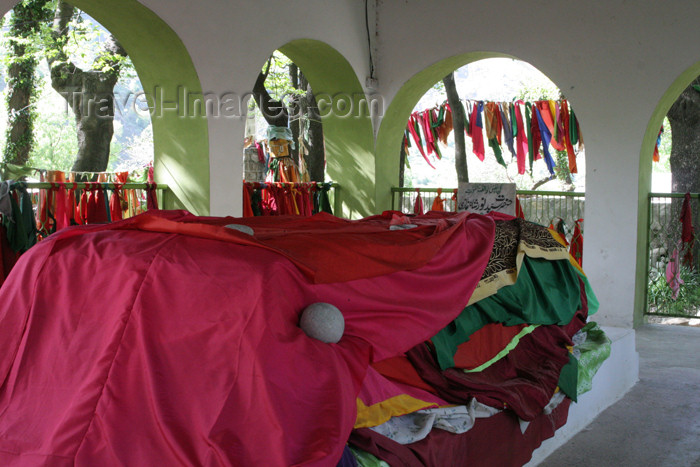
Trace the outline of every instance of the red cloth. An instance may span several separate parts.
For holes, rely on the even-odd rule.
[[[467,403],[472,396],[480,402],[500,409],[507,408],[513,411],[524,420],[532,420],[538,416],[554,394],[562,368],[569,360],[567,346],[572,344],[570,337],[585,325],[587,312],[579,311],[570,323],[564,326],[550,325],[540,326],[531,333],[523,337],[516,348],[494,364],[479,372],[467,373],[459,369],[451,368],[441,371],[435,358],[425,345],[419,345],[411,349],[406,354],[422,378],[436,389],[437,395],[450,402],[460,404]]]
[[[430,117],[430,109],[427,109],[422,112],[418,114],[419,120],[422,128],[428,155],[432,154],[435,150],[435,139],[431,128]]]
[[[56,230],[62,229],[70,225],[70,213],[67,207],[67,195],[65,185],[60,185],[58,186],[53,186],[49,189],[53,192],[55,203],[55,212]]]
[[[532,112],[532,116],[530,124],[531,135],[533,152],[532,156],[532,160],[538,160],[542,158],[540,150],[542,143],[540,130],[536,115],[535,105],[533,103],[531,108]]]
[[[569,119],[570,115],[568,107],[568,104],[566,100],[562,100],[561,111],[561,118],[563,122],[564,131],[562,136],[564,141],[568,159],[570,173],[577,173],[576,157],[573,146],[570,139],[570,128]]]
[[[147,210],[158,210],[157,191],[156,193],[157,185],[150,182],[146,189],[147,203]]]
[[[261,163],[265,163],[265,156],[264,151],[261,145],[257,142],[255,142],[255,146],[258,157],[258,161]]]
[[[424,205],[422,197],[419,188],[417,188],[416,191],[417,194],[416,199],[414,205],[414,214],[419,215],[423,215],[424,213]]]
[[[522,331],[527,325],[525,324],[510,326],[506,326],[501,323],[489,323],[469,336],[469,340],[459,345],[454,356],[454,366],[457,368],[468,369],[472,369],[476,368],[492,359],[508,345],[518,333]]]
[[[435,394],[436,390],[422,379],[416,370],[405,355],[393,357],[378,361],[372,364],[372,368],[387,378],[396,382],[418,388],[429,392]]]
[[[417,125],[420,126],[420,119],[417,113],[413,113],[409,118],[408,127],[409,132],[412,136],[414,140],[419,151],[423,157],[430,167],[435,168],[430,161],[423,148],[421,140],[420,135],[417,130]]]
[[[87,208],[87,215],[86,219],[88,224],[104,224],[108,223],[107,212],[106,196],[103,188],[96,185],[89,188],[90,190]]]
[[[121,196],[121,184],[115,184],[115,188],[112,192],[109,200],[110,216],[112,223],[122,219],[122,215]]]
[[[411,270],[424,266],[442,247],[453,234],[461,236],[469,229],[470,240],[486,250],[480,254],[484,268],[493,242],[494,223],[492,217],[466,212],[455,213],[435,212],[411,218],[411,223],[418,224],[417,228],[400,231],[390,231],[388,227],[395,212],[390,211],[358,221],[344,220],[325,213],[319,213],[311,217],[285,216],[275,219],[266,217],[238,218],[228,217],[224,218],[198,217],[184,211],[153,211],[115,223],[72,229],[68,235],[77,235],[98,230],[116,230],[133,229],[157,232],[177,233],[238,243],[272,250],[292,260],[309,278],[318,283],[344,281],[381,275],[403,270]],[[232,223],[247,225],[255,230],[255,237],[223,227]]]
[[[478,102],[474,104],[470,121],[470,134],[472,138],[473,152],[482,162],[485,157],[485,150],[483,136],[483,124],[481,121],[481,111],[483,107],[483,103]]]
[[[406,231],[388,231],[389,220],[385,215],[360,221],[345,221],[324,215],[307,218],[278,218],[276,228],[270,218],[199,218],[185,213],[158,211],[108,225],[70,227],[49,237],[25,253],[0,291],[0,448],[0,466],[64,463],[71,465],[336,465],[355,421],[357,392],[370,362],[398,355],[433,335],[461,312],[484,271],[493,242],[493,220],[477,215],[426,216],[414,218],[420,227]],[[319,300],[337,305],[345,315],[345,333],[339,344],[326,344],[306,336],[297,324],[303,308]],[[315,279],[340,279],[348,274],[330,274],[326,270],[349,270],[355,281],[313,284],[304,273],[311,270]],[[252,226],[260,240],[222,226],[234,222]],[[388,249],[394,257],[389,263],[379,251]]]
[[[580,266],[582,266],[583,242],[583,238],[581,230],[580,223],[583,222],[583,219],[577,219],[575,223],[574,233],[572,234],[572,238],[569,251],[570,255],[575,259]]]
[[[243,217],[253,217],[254,213],[252,208],[251,199],[253,190],[252,186],[245,183],[243,185],[243,214],[242,212]]]
[[[434,391],[428,391],[423,388],[416,386],[389,379],[370,366],[367,370],[366,375],[361,388],[358,394],[358,398],[368,407],[388,400],[398,396],[406,395],[427,403],[423,408],[444,406],[451,405],[434,394]]]
[[[566,399],[548,415],[542,413],[529,424],[524,434],[521,430],[519,420],[511,413],[506,411],[487,418],[477,419],[473,428],[463,434],[453,434],[441,429],[433,429],[425,439],[406,445],[400,444],[368,428],[353,430],[350,439],[350,444],[370,453],[393,466],[412,467],[433,467],[456,466],[483,467],[519,467],[525,464],[531,459],[532,453],[544,440],[553,436],[555,431],[566,423],[571,400]]]
[[[555,138],[556,131],[555,124],[555,120],[552,114],[549,100],[544,100],[542,101],[537,101],[535,104],[537,108],[540,112],[542,119],[550,133],[551,137],[550,143],[554,149],[559,150],[564,150],[564,146],[559,143]]]
[[[516,217],[523,219],[525,219],[524,211],[523,210],[518,197],[517,198],[517,194],[515,200],[515,205]]]

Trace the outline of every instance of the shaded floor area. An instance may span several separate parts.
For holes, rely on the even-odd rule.
[[[660,466],[667,467],[700,466],[700,328],[649,324],[636,330],[636,342],[640,360],[640,372],[639,381],[621,400],[604,411],[586,428],[541,463],[542,467],[594,467]]]

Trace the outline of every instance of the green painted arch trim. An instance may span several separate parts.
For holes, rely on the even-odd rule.
[[[116,36],[131,58],[143,86],[144,91],[154,105],[151,116],[154,142],[154,161],[156,182],[166,184],[170,187],[163,201],[166,208],[183,208],[199,215],[208,215],[210,210],[210,185],[208,129],[206,116],[189,115],[193,96],[201,95],[201,84],[190,55],[178,35],[152,11],[134,0],[105,1],[101,0],[71,0],[71,4],[87,12]]]
[[[350,218],[364,217],[375,213],[375,162],[373,130],[370,113],[367,109],[370,103],[352,66],[336,49],[321,41],[309,39],[298,39],[284,45],[278,49],[297,64],[307,78],[316,97],[322,117],[327,159],[327,171],[332,180],[338,182],[340,186],[336,196],[340,197],[341,212],[335,214]]]
[[[651,190],[652,164],[652,157],[659,130],[667,113],[676,100],[685,89],[696,77],[700,76],[700,62],[697,62],[678,76],[661,97],[650,118],[643,139],[640,152],[638,195],[638,207],[637,244],[634,311],[633,323],[635,327],[644,323],[644,313],[647,301],[647,273],[649,252],[649,239],[648,224],[649,220],[648,203],[648,196]]]

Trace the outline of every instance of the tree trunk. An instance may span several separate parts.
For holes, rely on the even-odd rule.
[[[672,192],[679,193],[691,192],[696,193],[700,192],[700,92],[697,87],[700,83],[700,78],[696,78],[680,95],[671,107],[667,115],[672,130],[672,144],[670,162],[672,177]],[[669,232],[669,251],[677,246],[680,239],[680,225],[676,223],[679,218],[684,199],[673,199],[670,207],[673,226],[668,226]],[[693,249],[694,265],[700,264],[700,242],[696,241]]]
[[[265,86],[265,81],[269,72],[269,64],[267,72],[260,72],[253,87],[253,97],[256,103],[268,125],[287,128],[289,122],[288,111],[284,103],[280,101],[273,100]]]
[[[291,102],[289,107],[290,119],[290,128],[292,135],[294,144],[290,145],[290,153],[295,164],[299,164],[300,136],[303,130],[302,128],[303,114],[301,101],[299,97],[295,97]],[[290,62],[289,69],[289,73],[292,87],[297,90],[301,89],[300,84],[300,73],[296,64]]]
[[[672,145],[670,161],[672,176],[672,191],[682,193],[689,192],[700,192],[700,93],[695,87],[700,81],[697,79],[684,90],[670,109],[667,115],[671,126],[672,134]]]
[[[452,111],[453,129],[455,144],[455,166],[459,182],[469,182],[468,168],[466,155],[465,132],[464,124],[465,120],[465,111],[460,99],[456,86],[453,72],[443,78],[448,102]]]
[[[101,172],[107,169],[110,152],[110,145],[114,130],[113,124],[114,116],[114,96],[113,91],[119,77],[119,65],[117,61],[108,59],[111,71],[84,71],[70,61],[62,46],[68,34],[68,24],[74,12],[74,7],[64,2],[59,2],[55,14],[52,34],[54,40],[52,46],[54,54],[49,54],[49,63],[53,88],[66,100],[74,115],[77,129],[78,151],[75,162],[71,170],[75,172]],[[105,42],[104,49],[108,53],[125,57],[126,53],[112,35]]]
[[[311,181],[323,182],[325,175],[325,148],[322,121],[315,97],[310,86],[307,86],[306,98],[308,105],[307,109],[308,129],[308,138],[306,141],[306,153],[305,160]]]
[[[26,41],[31,40],[39,31],[43,22],[50,18],[45,7],[48,0],[35,0],[27,2],[20,2],[14,7],[9,28],[10,63],[7,72],[7,79],[8,89],[7,94],[8,118],[4,159],[6,162],[18,165],[27,165],[34,140],[33,129],[34,112],[32,107],[35,84],[34,79],[36,64],[35,54],[27,46]]]

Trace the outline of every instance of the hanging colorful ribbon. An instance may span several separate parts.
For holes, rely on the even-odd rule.
[[[551,134],[549,129],[543,120],[542,113],[539,108],[535,106],[533,108],[536,115],[539,132],[542,143],[542,147],[545,161],[547,168],[551,175],[555,175],[554,169],[555,163],[549,151],[549,147],[551,139]]]
[[[485,153],[483,137],[483,125],[482,120],[483,102],[476,102],[473,108],[470,123],[470,133],[472,140],[473,152],[482,162],[485,158]]]

